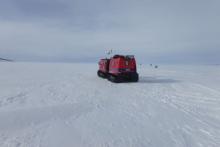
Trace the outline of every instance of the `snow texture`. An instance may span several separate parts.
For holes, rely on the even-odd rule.
[[[29,63],[14,63],[0,62],[0,146],[3,147],[220,147],[220,66],[186,66],[182,65],[174,66],[161,66],[157,69],[147,65],[143,65],[137,69],[141,77],[139,83],[122,83],[116,84],[97,77],[97,64],[91,64]]]

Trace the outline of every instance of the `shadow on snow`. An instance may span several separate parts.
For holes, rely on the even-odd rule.
[[[139,83],[146,83],[161,84],[176,83],[180,82],[181,81],[173,79],[165,78],[151,77],[144,76],[140,76],[139,81]]]

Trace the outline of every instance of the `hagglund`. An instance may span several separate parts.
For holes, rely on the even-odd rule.
[[[127,56],[121,55],[115,55],[109,59],[101,59],[99,62],[99,69],[97,73],[97,74],[99,77],[106,78],[111,81],[114,82],[118,83],[119,82],[138,82],[139,78],[136,67],[136,61],[133,55],[125,55]]]

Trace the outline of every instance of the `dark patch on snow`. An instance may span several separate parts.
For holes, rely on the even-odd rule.
[[[181,82],[178,80],[167,78],[161,78],[153,77],[141,76],[139,80],[140,83],[151,83],[158,84],[156,83],[161,84],[176,83]]]

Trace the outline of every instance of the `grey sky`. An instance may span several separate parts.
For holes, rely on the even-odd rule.
[[[143,62],[192,62],[213,63],[220,62],[220,5],[220,1],[216,0],[121,0],[1,0],[0,7],[0,56],[22,60],[46,60],[53,61],[94,60],[99,57],[105,56],[107,49],[114,49],[114,53],[134,54]]]

